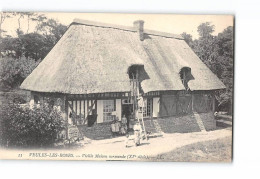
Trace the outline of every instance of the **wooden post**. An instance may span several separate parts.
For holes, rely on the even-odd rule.
[[[212,110],[214,114],[215,111],[215,93],[213,91],[212,96]]]
[[[97,100],[96,98],[94,102],[95,108],[95,114],[93,115],[97,115],[97,107],[98,109],[97,104]]]
[[[75,102],[75,115],[77,119],[77,114],[78,110],[77,112],[78,108],[77,110],[78,101],[76,99]],[[77,124],[76,118],[75,120],[76,124]]]
[[[84,124],[86,119],[86,113],[85,115],[86,111],[85,108],[86,108],[85,104],[86,106],[85,102],[85,98],[84,100]]]
[[[81,113],[82,113],[81,108],[81,100],[79,100],[79,104],[80,102],[79,107],[80,108],[79,112],[80,122],[81,120],[81,116],[82,118]]]
[[[29,103],[30,109],[33,109],[34,105],[34,95],[32,91],[30,94],[30,102]]]
[[[137,93],[137,97],[139,97],[139,70],[137,68],[136,79],[136,85],[137,91],[136,89]]]
[[[44,104],[44,102],[43,97],[44,99],[43,95],[44,94],[40,95],[40,108],[43,108]]]
[[[66,139],[68,139],[68,127],[69,123],[68,118],[68,104],[67,97],[68,96],[64,95],[64,101],[65,105],[64,103],[65,109],[65,114],[66,128]]]

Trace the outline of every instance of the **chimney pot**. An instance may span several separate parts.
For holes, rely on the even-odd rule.
[[[134,21],[134,23],[133,23],[136,30],[141,41],[145,40],[144,39],[144,30],[143,29],[144,25],[144,21],[142,20],[136,20],[138,21]]]

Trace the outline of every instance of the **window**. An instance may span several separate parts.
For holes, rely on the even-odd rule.
[[[152,101],[153,103],[152,98],[144,98],[144,102],[143,113],[143,117],[150,117],[152,114]]]
[[[112,115],[112,112],[115,111],[115,104],[114,100],[103,100],[103,121],[110,121],[114,119]]]
[[[183,67],[180,72],[180,77],[183,84],[186,90],[189,90],[188,83],[188,81],[192,79],[193,78],[191,74],[191,68],[187,67]]]

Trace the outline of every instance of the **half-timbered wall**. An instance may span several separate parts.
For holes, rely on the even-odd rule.
[[[165,94],[167,95],[162,95],[160,101],[160,111],[159,113],[161,117],[166,116],[183,115],[190,114],[192,111],[192,99],[191,94],[179,94],[169,95]]]
[[[69,124],[82,125],[87,124],[87,116],[90,115],[95,115],[96,113],[97,103],[96,105],[96,100],[91,99],[91,100],[82,99],[78,99],[72,100],[73,99],[69,99],[67,100],[68,106],[68,110],[67,108],[68,114],[68,122]]]
[[[192,111],[192,95],[190,94],[186,94],[182,95],[178,95],[177,98],[177,105],[176,107],[177,111],[177,115],[183,115],[190,114]]]
[[[162,95],[160,99],[160,107],[159,116],[172,116],[177,114],[177,96],[175,95]]]
[[[86,118],[90,115],[96,115],[96,123],[103,123],[107,121],[104,118],[104,100],[113,100],[115,113],[119,120],[121,120],[122,110],[122,100],[130,100],[130,93],[127,92],[123,93],[109,93],[81,95],[69,95],[50,93],[42,93],[32,92],[30,104],[32,106],[30,107],[37,106],[42,103],[48,103],[58,108],[62,113],[62,114],[69,124],[81,125],[85,125],[88,123]],[[150,106],[149,111],[147,108],[147,113],[145,117],[162,117],[167,116],[186,115],[192,113],[193,110],[199,113],[205,113],[214,111],[214,93],[207,91],[197,91],[193,92],[181,91],[161,91],[159,92],[151,92],[144,94],[144,99],[148,99]]]
[[[89,115],[96,115],[96,123],[110,122],[111,121],[116,118],[117,116],[119,120],[121,120],[122,110],[121,104],[121,100],[122,98],[126,98],[128,97],[128,93],[106,93],[102,94],[98,94],[80,95],[68,95],[67,99],[68,105],[68,120],[69,124],[81,125],[85,125],[89,123],[87,119]],[[113,116],[112,114],[113,111]]]
[[[194,92],[192,93],[190,92],[181,91],[175,94],[168,94],[166,93],[161,95],[160,100],[160,107],[159,116],[162,117],[167,116],[184,115],[191,114],[193,110],[199,113],[205,113],[209,112],[214,111],[214,97],[212,92],[203,91],[201,92]]]
[[[193,101],[193,105],[194,111],[198,112],[199,113],[204,113],[208,112],[213,111],[213,106],[214,98],[213,100],[214,96],[211,94],[194,94]]]

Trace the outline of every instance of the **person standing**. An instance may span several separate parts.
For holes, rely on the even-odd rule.
[[[139,146],[140,145],[141,135],[142,130],[141,126],[139,122],[138,122],[134,125],[133,130],[134,128],[134,141],[136,146]]]
[[[127,119],[125,115],[124,114],[121,120],[122,125],[126,125],[127,123]]]

